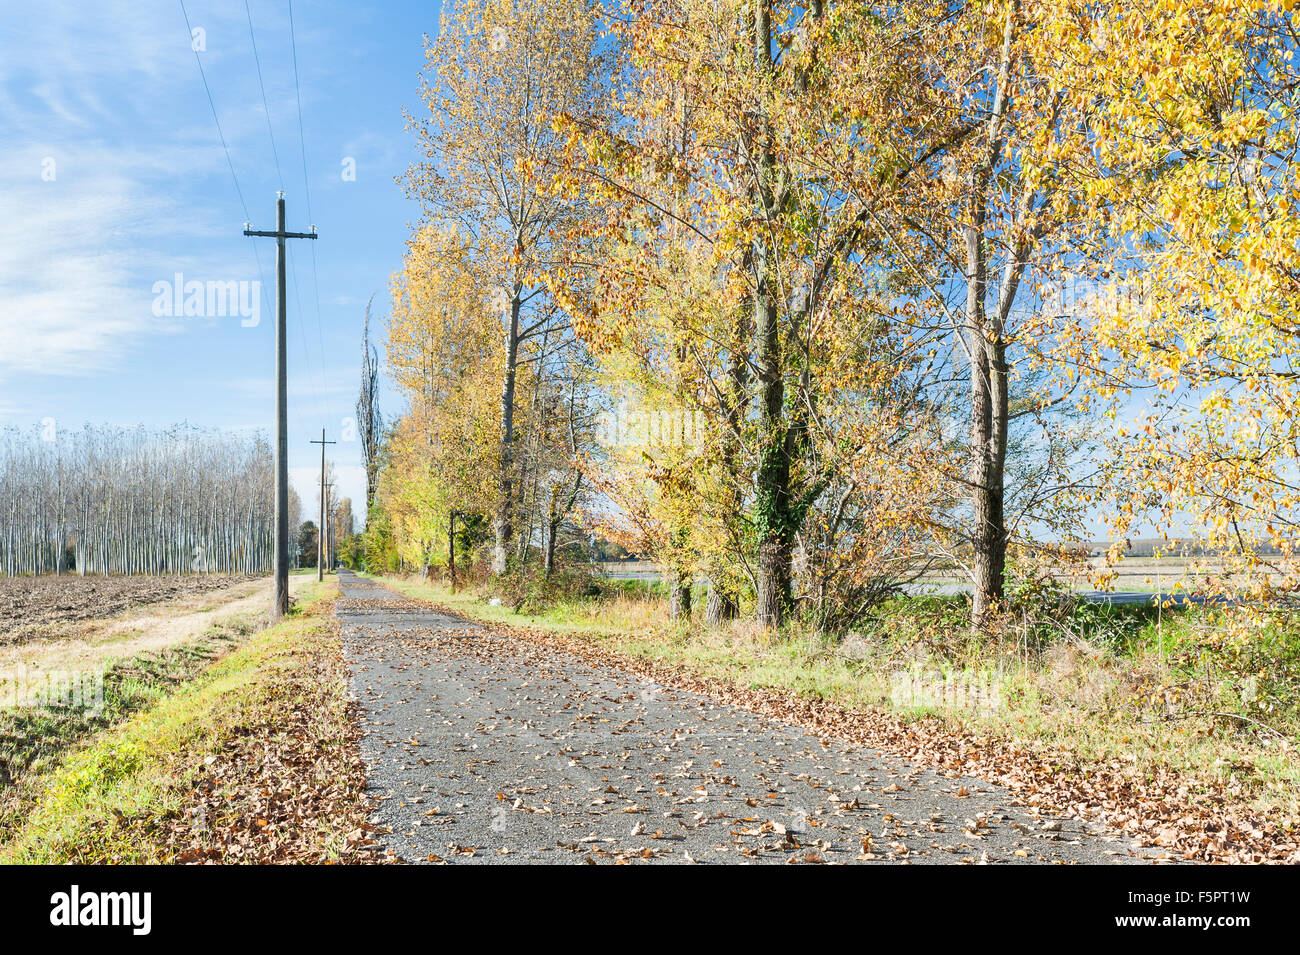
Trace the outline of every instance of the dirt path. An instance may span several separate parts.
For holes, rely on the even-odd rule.
[[[700,696],[657,685],[613,669],[590,666],[558,650],[433,611],[366,580],[341,571],[342,598],[337,606],[354,689],[364,718],[363,753],[385,845],[407,861],[567,863],[621,861],[710,862],[1109,863],[1135,861],[1121,844],[1076,821],[1038,823],[1012,806],[1006,791],[974,778],[953,778],[838,741],[827,744],[799,729]]]

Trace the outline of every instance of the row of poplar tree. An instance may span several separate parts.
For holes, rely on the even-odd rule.
[[[0,570],[9,575],[77,573],[81,574],[266,573],[273,561],[272,453],[265,438],[182,426],[160,431],[98,427],[57,431],[47,426],[29,431],[7,430],[0,438]],[[296,495],[291,495],[291,511],[299,510]],[[291,513],[291,526],[297,526],[297,513]]]

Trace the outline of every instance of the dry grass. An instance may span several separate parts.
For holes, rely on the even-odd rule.
[[[164,699],[268,623],[270,598],[269,581],[256,581],[99,621],[60,624],[64,632],[59,638],[0,650],[0,701],[21,703],[0,708],[0,830],[24,814],[39,784],[37,777],[58,767],[62,759],[83,742]],[[54,700],[45,705],[27,698],[30,691],[41,687],[42,678],[61,676],[75,678],[84,689],[98,690],[98,700],[73,702]],[[314,598],[317,586],[313,577],[291,577],[291,590],[301,600]],[[196,611],[201,602],[211,606]]]

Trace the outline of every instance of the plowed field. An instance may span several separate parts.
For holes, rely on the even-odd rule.
[[[0,578],[0,644],[22,639],[22,632],[43,629],[46,625],[112,616],[132,607],[207,593],[258,578],[250,576],[193,575],[189,576],[134,577],[47,576],[38,577]]]

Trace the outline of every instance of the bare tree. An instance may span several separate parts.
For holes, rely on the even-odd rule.
[[[377,485],[382,426],[382,418],[376,403],[380,367],[376,347],[370,342],[369,329],[372,295],[366,306],[363,323],[363,348],[360,392],[356,406],[357,424],[363,455],[366,474],[366,494],[367,510],[373,506]]]

